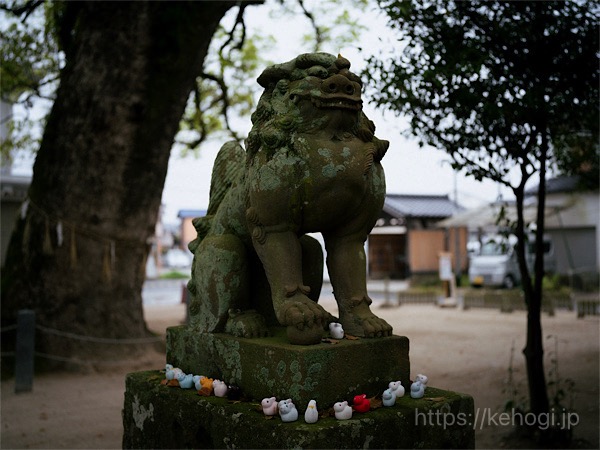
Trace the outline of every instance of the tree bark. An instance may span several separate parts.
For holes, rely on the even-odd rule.
[[[90,336],[118,338],[144,337],[149,334],[144,322],[141,294],[145,273],[145,263],[158,214],[171,146],[189,94],[202,66],[212,36],[222,16],[234,4],[230,2],[82,2],[78,4],[60,85],[35,162],[27,209],[11,239],[2,278],[2,325],[13,324],[19,308],[35,309],[38,324],[56,330]],[[96,359],[104,353],[114,355],[116,346],[95,347],[72,340],[38,332],[37,351],[65,358]]]
[[[540,162],[537,213],[535,239],[535,255],[533,288],[531,292],[531,296],[528,300],[527,339],[524,351],[526,362],[530,404],[530,411],[538,415],[549,412],[549,403],[545,380],[544,361],[543,335],[541,321],[541,309],[543,296],[544,256],[545,205],[546,189],[545,185],[548,148],[548,141],[546,129],[544,125],[541,129],[542,137],[539,160]]]

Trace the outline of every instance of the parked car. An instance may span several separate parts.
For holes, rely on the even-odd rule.
[[[501,237],[495,237],[487,240],[481,247],[479,253],[471,258],[469,266],[469,280],[471,285],[476,287],[487,286],[499,286],[511,289],[522,282],[516,254],[516,237],[510,236],[509,238]],[[556,269],[556,260],[552,241],[548,238],[544,238],[544,265],[546,273],[553,273]],[[533,270],[534,262],[534,244],[532,239],[526,246],[526,260],[529,271]]]

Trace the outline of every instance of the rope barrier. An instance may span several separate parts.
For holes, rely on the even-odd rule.
[[[44,353],[40,352],[35,352],[35,355],[42,358],[62,362],[66,362],[78,364],[83,365],[93,364],[104,365],[118,365],[131,363],[131,360],[83,360],[75,358],[63,357]]]
[[[17,326],[16,324],[12,325],[11,325],[0,328],[0,333],[2,333],[14,330],[18,327]]]
[[[60,331],[39,325],[35,325],[37,329],[48,334],[52,334],[57,336],[69,338],[82,341],[99,343],[110,344],[139,344],[160,342],[164,341],[164,337],[135,338],[124,339],[110,338],[103,338],[80,335],[73,333]]]

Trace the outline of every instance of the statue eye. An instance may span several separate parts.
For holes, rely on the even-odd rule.
[[[328,77],[328,70],[321,66],[311,66],[307,71],[307,72],[309,76],[314,76],[323,79]]]

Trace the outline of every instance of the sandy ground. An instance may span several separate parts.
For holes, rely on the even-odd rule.
[[[494,310],[472,309],[465,311],[454,309],[441,309],[431,305],[409,305],[396,308],[375,308],[376,312],[394,325],[394,333],[410,337],[411,375],[427,373],[430,386],[468,393],[474,397],[480,419],[476,426],[476,444],[478,448],[498,448],[508,445],[501,439],[511,431],[511,426],[494,424],[500,420],[498,415],[509,396],[505,391],[511,351],[514,347],[514,374],[522,395],[527,394],[522,350],[525,342],[526,317],[523,312],[503,313]],[[54,374],[35,377],[33,393],[14,394],[14,380],[1,382],[1,424],[0,443],[2,448],[121,448],[122,430],[121,415],[125,374],[133,371],[163,368],[165,361],[164,353],[151,351],[145,358],[126,366],[116,366],[96,373],[78,374]],[[567,396],[565,403],[573,402],[579,423],[574,429],[575,438],[587,440],[589,448],[598,448],[599,356],[599,321],[597,317],[577,319],[574,312],[560,311],[553,317],[543,316],[547,363],[549,371],[556,342],[558,346],[558,371],[561,379],[572,378],[575,390]],[[146,307],[146,318],[151,329],[163,334],[167,326],[180,324],[185,316],[184,305],[151,305]],[[323,303],[330,312],[335,313],[335,303],[326,298]],[[483,413],[488,419],[481,421]]]

